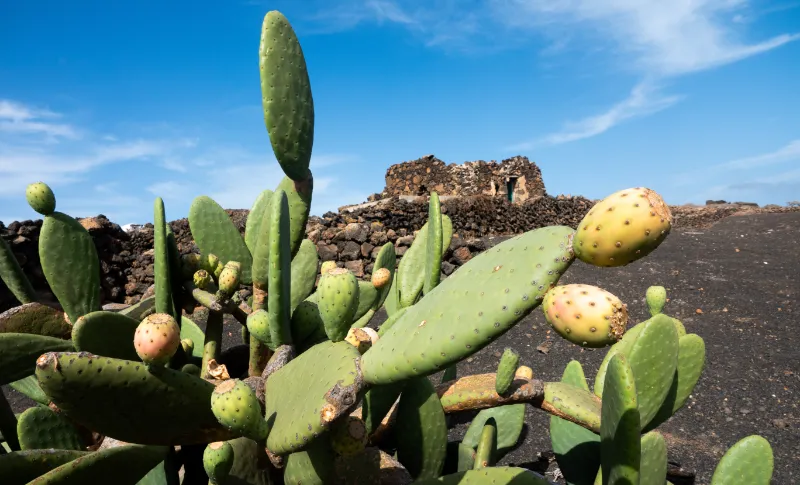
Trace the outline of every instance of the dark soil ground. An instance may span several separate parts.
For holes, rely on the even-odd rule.
[[[665,312],[681,320],[689,331],[705,339],[707,354],[705,371],[686,406],[659,428],[668,440],[669,458],[679,473],[695,474],[694,481],[672,478],[673,483],[708,484],[717,462],[732,444],[751,433],[763,435],[773,446],[775,467],[773,483],[779,485],[800,484],[800,243],[800,212],[727,217],[708,229],[675,229],[663,244],[647,258],[622,268],[597,268],[576,261],[559,283],[583,283],[601,286],[626,302],[633,324],[648,318],[644,296],[648,285],[666,286],[669,299]],[[584,350],[553,335],[538,308],[499,340],[458,365],[459,375],[493,372],[505,347],[511,347],[520,352],[522,364],[532,367],[537,378],[557,381],[571,358],[580,361],[591,384],[606,350]],[[517,448],[504,457],[500,464],[511,464],[545,472],[552,481],[556,465],[551,456],[548,415],[529,406],[523,435]],[[225,348],[241,344],[239,325],[234,322],[227,327]],[[5,387],[16,413],[32,403]],[[459,439],[468,425],[459,424],[451,431],[451,439]],[[379,326],[387,316],[381,311],[369,326]],[[549,341],[547,354],[536,349]],[[503,239],[494,237],[489,243],[497,244]]]

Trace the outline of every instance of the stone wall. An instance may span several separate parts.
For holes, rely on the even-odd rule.
[[[377,197],[373,197],[373,200],[395,196],[423,196],[435,190],[439,196],[455,196],[466,197],[487,196],[518,203],[545,196],[545,189],[540,169],[526,157],[518,156],[498,162],[474,161],[461,164],[446,164],[431,154],[416,160],[393,165],[387,170],[385,190]],[[509,189],[512,195],[509,199]]]

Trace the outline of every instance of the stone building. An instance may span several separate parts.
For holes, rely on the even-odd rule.
[[[385,198],[395,196],[423,196],[435,190],[439,196],[458,196],[463,197],[486,196],[503,198],[512,203],[521,203],[527,200],[533,200],[545,195],[545,190],[540,169],[526,157],[518,156],[498,162],[474,161],[461,164],[447,164],[431,155],[426,155],[420,159],[393,165],[386,172],[386,186],[380,197]]]

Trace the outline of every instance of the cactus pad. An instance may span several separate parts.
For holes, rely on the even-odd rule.
[[[25,333],[60,338],[69,338],[72,328],[66,321],[64,313],[53,308],[39,303],[33,302],[14,307],[0,314],[0,333]]]
[[[0,278],[14,295],[20,303],[25,304],[35,302],[37,298],[36,294],[30,282],[23,272],[19,263],[11,248],[5,240],[0,237]]]
[[[0,368],[2,372],[0,376],[0,385],[4,385],[24,378],[33,374],[35,369],[35,365],[38,357],[45,352],[74,350],[72,341],[32,334],[16,333],[0,333]]]
[[[44,218],[39,238],[38,249],[43,272],[49,285],[71,322],[75,322],[81,316],[91,312],[101,310],[100,265],[94,241],[86,229],[74,218],[59,212],[55,212]]]
[[[42,182],[37,182],[28,185],[26,188],[26,200],[32,209],[38,213],[45,216],[50,215],[56,210],[56,198],[51,188],[46,184]]]
[[[120,440],[144,444],[191,444],[228,439],[235,436],[217,422],[209,404],[214,385],[199,378],[173,369],[161,368],[156,374],[149,372],[143,363],[97,356],[87,353],[51,353],[43,354],[36,362],[36,375],[43,390],[57,406],[77,422],[95,431]]]
[[[599,348],[614,344],[622,337],[626,329],[628,321],[627,307],[615,295],[595,286],[579,284],[572,284],[556,287],[546,294],[542,306],[546,320],[561,337],[571,342],[584,347]]]
[[[313,292],[316,284],[316,275],[319,262],[319,257],[315,244],[308,239],[303,239],[298,251],[291,262],[291,276],[290,280],[291,286],[291,311],[293,312],[297,306]]]
[[[34,401],[46,406],[49,404],[50,400],[42,390],[38,383],[35,375],[31,375],[7,385],[13,389]]]
[[[75,426],[65,417],[46,407],[37,406],[26,409],[18,416],[17,433],[22,450],[43,449],[57,449],[81,451],[85,449],[85,445]]]
[[[562,382],[549,382],[544,384],[544,400],[541,407],[552,415],[577,423],[596,432],[600,432],[601,420],[601,401],[590,392],[580,387]]]
[[[270,217],[269,221],[264,221],[269,224],[270,232],[269,242],[268,305],[268,313],[272,348],[292,343],[290,319],[291,313],[291,260],[289,236],[289,213],[288,202],[285,192],[279,189],[273,195],[268,213]]]
[[[3,479],[3,485],[24,485],[44,474],[66,463],[90,454],[90,452],[84,451],[49,449],[34,449],[36,450],[18,451],[6,454],[0,454],[0,475]]]
[[[435,479],[428,479],[414,482],[414,485],[484,485],[488,484],[497,485],[551,485],[545,478],[540,475],[525,468],[513,467],[488,467],[475,470],[471,470],[443,476]]]
[[[667,296],[666,289],[662,286],[650,286],[646,292],[646,302],[650,315],[654,316],[662,312],[666,302]]]
[[[329,483],[334,473],[334,462],[336,457],[332,449],[328,440],[324,439],[314,440],[305,450],[293,453],[288,456],[283,478],[286,485],[324,485]]]
[[[751,435],[739,441],[730,448],[724,455],[717,466],[711,480],[711,485],[737,485],[741,484],[754,485],[770,485],[774,464],[774,459],[772,449],[768,441],[759,435]]]
[[[516,445],[518,441],[523,428],[525,415],[526,404],[511,404],[481,410],[473,419],[464,436],[462,444],[474,449],[478,444],[484,424],[491,418],[495,420],[497,428],[497,452],[498,458]]]
[[[652,431],[642,436],[641,441],[641,451],[640,468],[639,485],[664,485],[666,474],[667,476],[667,446],[664,437],[656,431]]]
[[[272,190],[266,189],[259,194],[249,212],[245,227],[245,243],[252,255],[256,253],[257,242],[260,234],[261,223],[265,221],[264,216],[266,212],[273,194]]]
[[[353,320],[359,305],[359,287],[358,280],[352,272],[344,268],[337,268],[330,271],[321,277],[317,290],[317,301],[326,334],[330,340],[336,342],[341,341],[345,338]]]
[[[603,484],[629,483],[634,484],[639,483],[641,445],[639,412],[637,410],[637,390],[633,372],[624,355],[617,354],[610,360],[605,378],[604,395],[602,402],[601,453],[601,468]]]
[[[364,379],[371,384],[388,383],[414,376],[431,374],[467,357],[481,349],[503,334],[540,304],[545,293],[553,286],[572,263],[569,240],[574,231],[570,227],[558,226],[534,230],[508,240],[482,253],[465,264],[404,313],[363,358]]]
[[[415,479],[435,478],[441,474],[445,459],[448,431],[443,408],[435,389],[427,377],[419,376],[407,382],[400,396],[397,411],[397,425],[402,431],[395,434],[397,449],[397,458]]]
[[[355,405],[362,386],[358,366],[360,356],[357,350],[347,342],[323,342],[308,349],[268,378],[266,384],[266,419],[271,428],[267,441],[267,447],[272,453],[285,454],[299,450],[328,428],[335,418],[347,412],[349,408]]]
[[[498,367],[497,373],[495,390],[500,395],[504,395],[510,387],[514,379],[520,361],[519,354],[510,348],[506,348],[503,353]]]
[[[129,360],[140,360],[134,346],[134,338],[139,322],[128,316],[118,313],[106,311],[98,311],[89,313],[81,317],[75,323],[72,330],[72,340],[76,350],[103,356]]]
[[[190,207],[188,219],[191,233],[199,249],[203,255],[213,254],[219,257],[223,264],[228,261],[236,261],[240,263],[242,271],[240,277],[241,283],[248,284],[252,282],[251,275],[252,257],[243,238],[225,210],[216,202],[208,196],[200,196],[194,199]],[[212,275],[216,267],[209,271]]]
[[[335,483],[342,485],[359,485],[366,484],[399,485],[412,483],[412,478],[402,465],[390,455],[377,447],[369,447],[357,455],[337,457],[335,461]]]

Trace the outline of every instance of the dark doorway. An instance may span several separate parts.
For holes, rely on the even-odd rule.
[[[508,178],[506,183],[507,195],[507,199],[508,201],[513,203],[514,192],[517,181],[517,177],[512,177]]]

